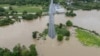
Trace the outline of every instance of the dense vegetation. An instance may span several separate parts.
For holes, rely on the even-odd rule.
[[[6,19],[0,19],[0,26],[4,26],[9,25],[14,23],[15,21],[9,18],[4,18]]]
[[[98,36],[94,34],[91,32],[84,30],[80,29],[76,29],[77,35],[77,37],[82,44],[88,46],[96,46],[100,47],[100,36]]]
[[[65,25],[64,24],[61,28],[60,25],[56,25],[56,27],[55,27],[57,35],[59,35],[59,34],[63,36],[64,38],[64,36],[69,37],[70,35],[70,33],[67,29]]]
[[[70,35],[70,31],[68,30],[67,29],[67,25],[60,23],[59,25],[55,25],[55,27],[57,38],[58,41],[62,41],[65,36],[66,40],[69,40]],[[45,41],[46,39],[46,37],[48,33],[48,28],[46,29],[41,33],[37,32],[39,31],[34,31],[32,37],[33,35],[33,39],[40,39],[42,36]],[[72,22],[70,21],[71,22],[67,21],[66,23],[71,24],[70,27],[72,26]],[[49,24],[46,25],[49,26]],[[68,25],[68,27],[69,27],[69,26]]]
[[[82,4],[78,3],[74,3],[73,6],[78,9],[89,10],[95,9],[99,10],[100,8],[100,3],[88,2],[90,3],[80,3]]]
[[[0,7],[0,16],[4,16],[6,13],[5,14],[6,10],[4,8]]]
[[[23,15],[22,18],[26,20],[30,20],[38,18],[36,17],[38,16],[31,14],[25,14],[27,15]]]
[[[76,9],[83,9],[87,10],[94,9],[100,9],[100,0],[69,0],[71,1],[65,0],[54,0],[54,3],[59,3],[65,7],[68,7],[66,8],[70,7]],[[24,5],[28,5],[41,6],[44,8],[47,8],[49,6],[50,0],[0,0],[0,4],[4,4],[15,5],[20,6]]]
[[[66,26],[70,26],[68,27],[73,26],[73,24],[69,19],[66,23]]]
[[[20,45],[16,45],[13,49],[13,51],[8,50],[10,49],[4,48],[6,49],[0,48],[0,56],[38,56],[37,51],[35,45],[30,45],[29,49],[28,49],[24,46],[21,47]]]
[[[73,17],[77,15],[73,12],[72,8],[71,10],[69,10],[64,14],[69,17]]]
[[[32,33],[34,35],[32,36],[34,39],[37,38],[37,33],[39,32],[35,31]]]
[[[27,11],[23,11],[21,14],[19,13],[11,7],[9,7],[9,13],[8,10],[4,9],[5,8],[0,7],[0,17],[1,15],[0,22],[0,26],[4,26],[12,24],[16,21],[19,22],[22,20],[20,19],[28,20],[37,19],[37,18],[42,16],[42,11],[41,10],[35,13],[36,14],[32,13],[28,13]],[[20,18],[19,19],[19,17],[20,17]]]
[[[4,4],[17,5],[24,5],[28,4],[35,5],[49,5],[47,4],[51,1],[49,0],[0,0],[0,4]],[[54,0],[54,2],[60,1],[58,0]]]
[[[63,35],[60,35],[60,33],[57,37],[58,42],[59,41],[63,41]]]
[[[73,0],[73,1],[69,1],[69,2],[67,2],[67,8],[73,8],[74,9],[92,10],[92,9],[97,9],[98,10],[100,9],[100,0]],[[66,7],[66,6],[63,6]],[[65,4],[66,5],[66,4]]]

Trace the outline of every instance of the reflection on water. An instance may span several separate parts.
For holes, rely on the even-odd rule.
[[[23,21],[20,23],[16,23],[12,25],[5,27],[0,27],[0,47],[6,47],[12,49],[12,47],[19,43],[23,45],[29,46],[31,44],[36,44],[38,53],[39,53],[39,56],[100,56],[100,48],[91,47],[87,47],[83,46],[82,45],[77,39],[76,37],[75,39],[75,33],[73,28],[71,29],[70,30],[72,34],[69,41],[65,41],[65,40],[61,43],[57,42],[56,38],[52,40],[52,39],[47,37],[47,40],[43,41],[45,40],[40,39],[39,41],[35,40],[32,39],[32,33],[33,31],[37,31],[41,32],[48,26],[46,26],[48,22],[49,17],[47,16],[45,16],[40,19],[35,20],[27,22],[28,21]],[[84,11],[78,10],[80,11],[75,11],[76,14],[77,12],[77,16],[73,18],[65,17],[65,15],[63,14],[59,14],[55,16],[55,22],[56,24],[63,23],[65,24],[67,20],[70,20],[68,19],[72,20],[75,25],[83,27],[87,29],[94,30],[99,33],[100,33],[100,25],[99,27],[100,23],[100,11],[94,11],[96,10],[90,11]]]

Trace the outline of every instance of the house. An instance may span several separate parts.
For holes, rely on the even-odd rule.
[[[56,13],[63,13],[67,11],[62,7],[62,6],[58,4],[54,4],[55,9]]]

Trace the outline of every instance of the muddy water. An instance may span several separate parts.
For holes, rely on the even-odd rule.
[[[33,40],[32,37],[32,33],[33,31],[37,31],[42,32],[44,28],[45,30],[46,26],[47,22],[48,24],[48,16],[45,16],[40,19],[35,20],[27,22],[28,21],[23,21],[20,23],[16,23],[13,25],[8,26],[4,27],[0,27],[0,47],[6,47],[12,49],[13,47],[14,46],[19,43],[22,45],[26,45],[27,47],[31,44],[36,44],[37,50],[39,54],[39,56],[100,56],[100,48],[92,47],[88,47],[82,46],[82,45],[77,39],[76,37],[75,39],[75,33],[73,28],[69,29],[70,30],[72,34],[69,41],[65,41],[61,42],[62,43],[57,42],[56,38],[54,39],[53,40],[48,37],[47,36],[47,40],[43,41],[45,40],[40,39],[39,41],[37,40]],[[90,11],[83,11],[79,10],[81,11],[75,11],[76,14],[77,12],[77,16],[73,18],[67,17],[66,18],[64,14],[56,15],[55,18],[55,22],[56,24],[63,23],[65,24],[66,21],[70,19],[71,20],[72,20],[74,24],[88,29],[98,31],[96,32],[100,33],[100,25],[99,27],[100,23],[100,11],[94,11],[96,10]]]
[[[95,10],[89,11],[84,11],[84,12],[80,10],[81,11],[76,11],[77,15],[78,16],[73,19],[74,24],[85,28],[87,29],[94,30],[99,33],[100,33],[100,25],[99,27],[100,23],[100,11]]]

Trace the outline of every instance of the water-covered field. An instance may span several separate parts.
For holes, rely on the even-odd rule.
[[[48,37],[47,36],[47,40],[41,40],[43,39],[37,40],[33,40],[32,37],[32,33],[33,31],[37,31],[41,32],[48,26],[46,26],[48,22],[49,18],[48,16],[44,16],[40,19],[39,19],[31,21],[23,21],[19,23],[19,22],[16,23],[12,25],[3,27],[0,27],[0,47],[3,47],[11,49],[17,44],[20,43],[22,45],[26,45],[27,47],[31,44],[36,44],[37,50],[39,54],[39,56],[100,56],[100,48],[92,47],[88,47],[84,46],[79,42],[77,38],[75,38],[75,32],[74,28],[70,28],[71,34],[70,40],[68,41],[65,40],[62,42],[61,43],[56,40],[56,38],[54,39],[52,39]],[[61,14],[55,15],[55,24],[64,23],[65,25],[66,21],[70,19],[73,23],[73,24],[87,29],[96,31],[96,32],[100,33],[100,11],[93,10],[91,11],[83,11],[79,10],[74,12],[78,15],[77,16],[72,18],[73,17],[65,17],[65,14]]]

